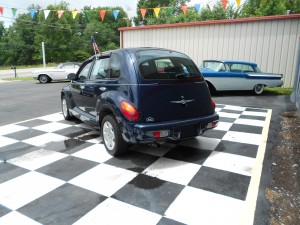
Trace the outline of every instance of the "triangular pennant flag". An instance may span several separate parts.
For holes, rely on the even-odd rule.
[[[92,12],[90,11],[84,11],[85,15],[87,19],[87,21],[90,21],[92,14]]]
[[[104,21],[104,17],[105,17],[106,10],[100,10],[99,13],[100,11],[100,16],[102,20],[103,21]]]
[[[154,8],[154,12],[157,19],[159,17],[159,13],[161,8]]]
[[[16,16],[17,10],[16,8],[11,8],[13,15],[14,16]]]
[[[228,0],[222,0],[222,4],[225,11],[226,9],[226,5],[227,7]]]
[[[44,15],[46,20],[50,12],[50,10],[44,10]]]
[[[59,10],[57,11],[58,15],[58,18],[59,20],[64,12],[64,10]]]
[[[236,2],[239,8],[241,0],[236,0]]]
[[[200,12],[200,3],[196,3],[198,4],[195,4],[195,8],[197,12]]]
[[[33,19],[37,11],[36,9],[30,9],[30,14],[32,19]]]
[[[143,19],[143,21],[147,10],[146,8],[141,8],[140,11]]]
[[[185,14],[186,14],[187,9],[187,5],[182,5],[181,7],[184,15]]]
[[[3,7],[0,7],[0,14],[3,15]]]
[[[73,10],[72,13],[72,18],[75,19],[75,18],[78,13],[78,11],[77,10]]]
[[[116,21],[117,18],[119,13],[119,10],[113,10],[113,14]]]

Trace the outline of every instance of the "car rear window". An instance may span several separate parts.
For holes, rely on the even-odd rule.
[[[148,80],[157,79],[189,79],[202,78],[202,77],[198,69],[195,65],[192,60],[185,55],[177,52],[160,50],[144,50],[136,53],[136,56],[141,76],[145,79],[150,79]]]

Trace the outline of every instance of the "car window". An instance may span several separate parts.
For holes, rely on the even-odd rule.
[[[192,60],[185,55],[177,52],[158,50],[144,50],[136,53],[136,57],[138,61],[139,70],[141,75],[144,79],[178,79],[183,78],[187,79],[194,78],[200,78],[201,76],[198,69],[195,65]]]
[[[111,70],[110,78],[114,79],[115,78],[119,78],[120,76],[120,67],[121,69],[120,59],[119,55],[115,54],[114,53],[111,57],[111,68],[110,72]]]
[[[61,68],[66,69],[74,69],[74,64],[63,64],[65,65]]]
[[[255,72],[254,68],[250,65],[244,64],[232,64],[230,67],[230,71],[233,72]]]
[[[89,63],[85,65],[85,66],[81,71],[79,74],[79,76],[78,74],[80,80],[86,80],[88,76],[89,71],[92,64],[92,62],[89,62]]]
[[[226,69],[224,63],[220,62],[210,61],[204,61],[202,65],[201,64],[201,68],[217,71],[226,71]]]
[[[92,80],[97,79],[104,79],[109,78],[109,72],[108,68],[109,64],[109,59],[111,58],[100,58],[102,59],[97,59],[94,64],[90,79]]]

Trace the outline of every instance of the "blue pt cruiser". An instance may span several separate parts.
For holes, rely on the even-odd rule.
[[[107,151],[114,156],[124,153],[128,149],[128,144],[145,143],[156,143],[169,141],[176,142],[184,139],[196,137],[206,130],[217,126],[219,117],[215,110],[215,104],[211,97],[205,80],[192,60],[184,54],[171,50],[156,48],[132,48],[128,49],[120,49],[107,52],[94,56],[85,61],[76,74],[69,74],[70,84],[61,90],[61,101],[63,116],[68,120],[76,117],[85,122],[93,124],[95,128],[100,129]]]

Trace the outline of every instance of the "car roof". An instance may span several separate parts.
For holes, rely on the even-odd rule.
[[[214,62],[219,62],[233,64],[233,63],[242,64],[251,65],[255,67],[257,67],[257,64],[252,62],[243,61],[233,60],[203,60],[203,62],[209,62],[207,61]]]
[[[102,54],[97,54],[96,56],[106,56],[106,55],[108,56],[113,53],[116,52],[120,52],[125,51],[129,53],[130,54],[134,54],[139,51],[144,50],[162,50],[166,51],[179,52],[177,51],[163,48],[153,47],[135,47],[131,48],[124,48],[112,50],[107,51],[100,53]],[[89,58],[86,60],[90,60],[95,57],[95,55],[94,55]]]

